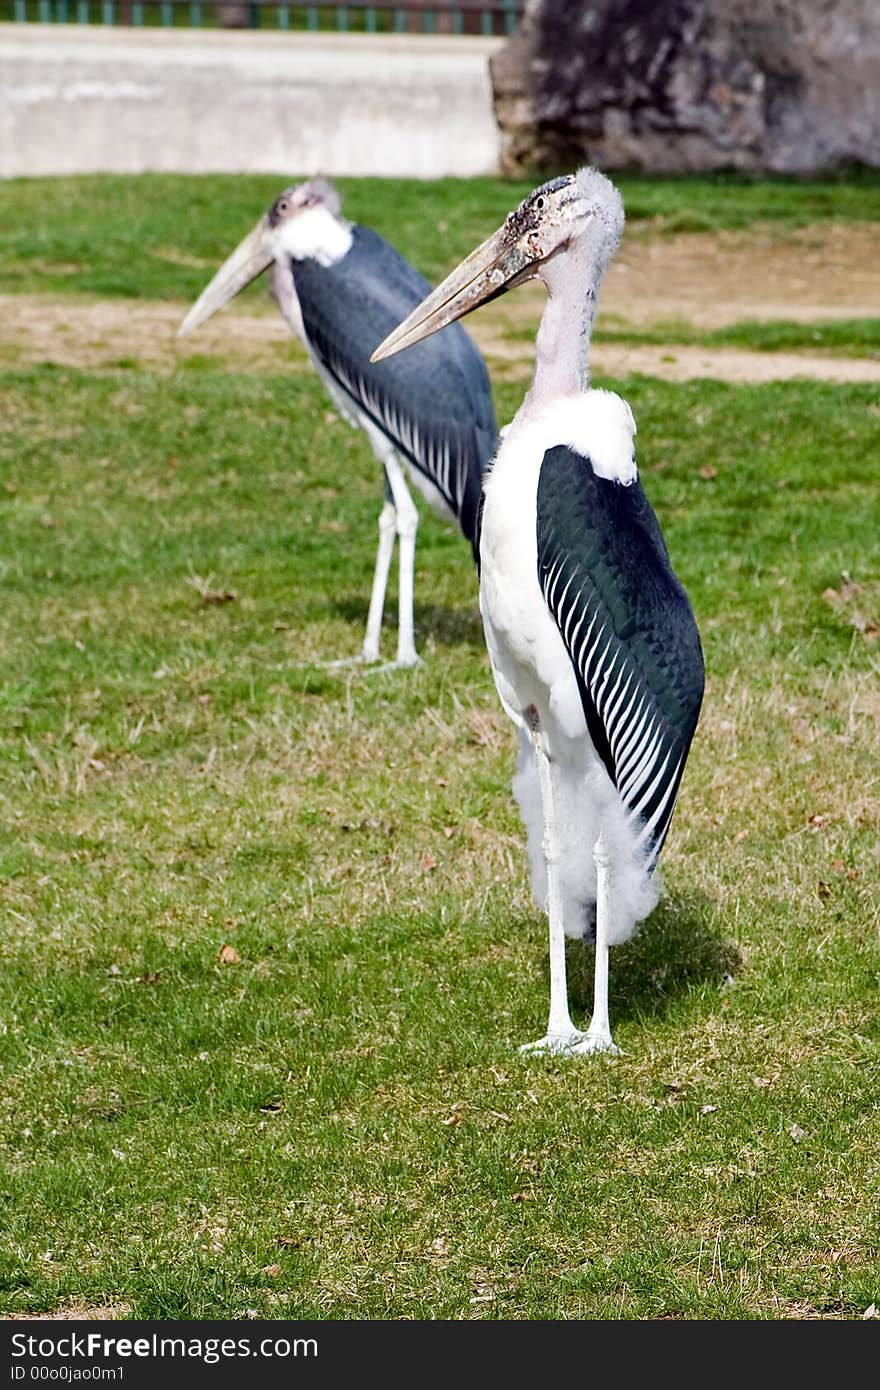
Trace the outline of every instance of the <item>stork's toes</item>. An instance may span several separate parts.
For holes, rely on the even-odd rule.
[[[422,660],[417,654],[413,654],[412,657],[399,657],[392,661],[372,666],[369,673],[372,674],[398,670],[409,670],[417,668],[423,664]]]
[[[324,669],[331,670],[342,670],[359,667],[365,668],[368,674],[374,674],[396,670],[412,669],[422,665],[422,660],[416,653],[402,657],[398,656],[394,661],[380,662],[378,654],[362,652],[354,656],[321,663]]]
[[[328,670],[343,670],[349,668],[361,666],[369,666],[379,662],[378,654],[374,656],[363,651],[353,656],[337,659],[317,664]]]
[[[562,1055],[583,1055],[603,1052],[617,1055],[619,1050],[609,1035],[601,1032],[583,1032],[572,1028],[571,1032],[559,1033],[548,1033],[538,1041],[520,1046],[519,1050],[522,1054],[547,1053]]]

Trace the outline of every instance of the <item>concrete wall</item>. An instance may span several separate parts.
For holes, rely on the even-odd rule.
[[[498,171],[499,137],[493,112],[488,60],[504,40],[470,37],[340,35],[142,30],[77,26],[0,24],[0,177],[70,174],[84,172],[273,172],[283,176],[321,172],[332,175],[468,176]]]

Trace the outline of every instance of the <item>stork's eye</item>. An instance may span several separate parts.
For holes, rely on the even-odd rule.
[[[280,213],[285,213],[288,209],[288,202],[282,198],[277,205],[277,208]]]
[[[541,196],[537,198],[535,205],[537,209],[543,209],[545,202],[545,197]]]

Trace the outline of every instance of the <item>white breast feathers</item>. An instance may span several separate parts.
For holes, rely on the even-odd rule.
[[[533,414],[522,411],[515,421],[511,434],[516,440],[516,449],[526,456],[537,454],[539,458],[549,449],[558,445],[568,446],[589,460],[596,475],[628,486],[639,476],[634,451],[635,421],[628,403],[615,393],[602,389],[591,389],[576,396],[559,399]]]

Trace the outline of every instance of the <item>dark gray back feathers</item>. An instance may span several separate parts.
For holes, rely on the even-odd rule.
[[[341,261],[325,268],[312,259],[290,263],[305,329],[314,351],[342,388],[389,438],[401,454],[439,489],[476,553],[482,476],[496,449],[497,429],[488,376],[482,356],[466,332],[457,323],[394,358],[375,364],[370,363],[371,352],[423,299],[432,287],[388,242],[369,228],[354,224],[351,249]]]

